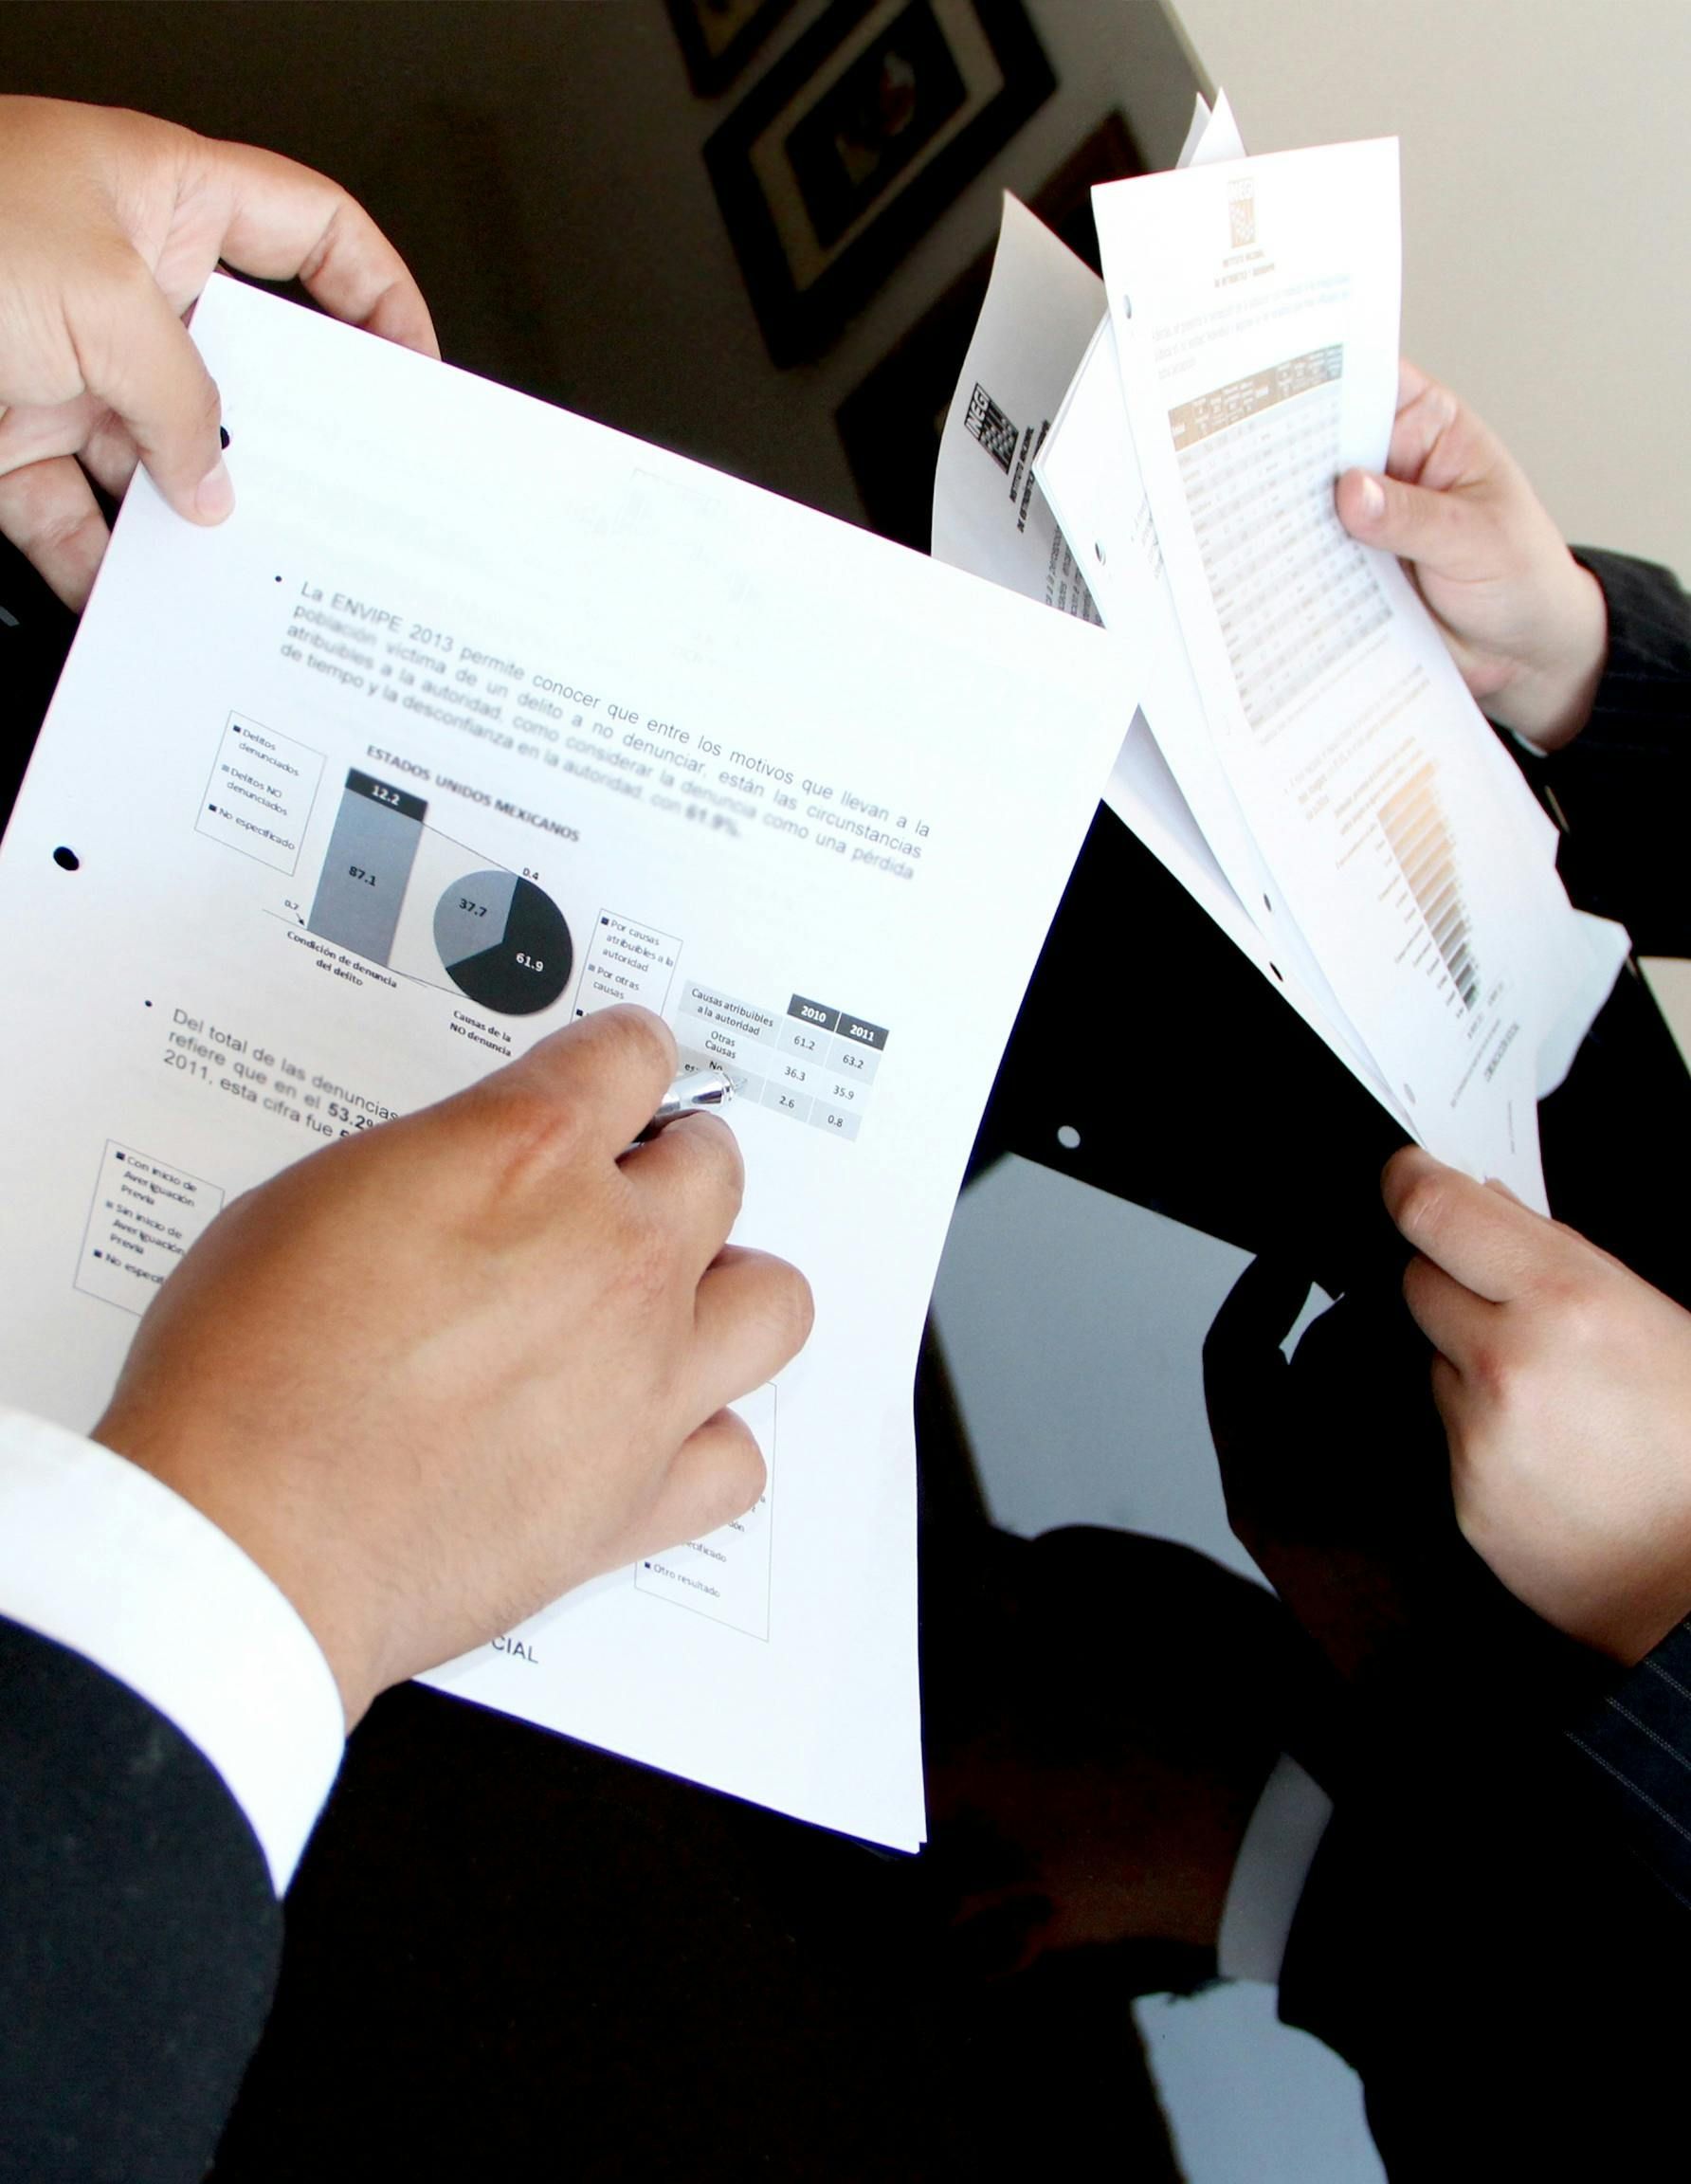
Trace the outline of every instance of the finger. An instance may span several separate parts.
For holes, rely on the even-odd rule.
[[[1532,1289],[1550,1257],[1559,1257],[1564,1246],[1555,1224],[1439,1162],[1418,1147],[1407,1147],[1392,1156],[1382,1175],[1382,1192],[1390,1216],[1411,1246],[1479,1298],[1500,1303]]]
[[[108,540],[108,529],[85,475],[70,455],[32,463],[0,476],[0,533],[15,544],[66,606],[79,612],[85,604]]]
[[[813,1325],[814,1305],[809,1283],[794,1266],[770,1254],[728,1246],[700,1279],[695,1304],[696,1345],[692,1364],[693,1397],[700,1410],[709,1410],[740,1398],[773,1378],[802,1348]]]
[[[481,1082],[472,1098],[537,1105],[541,1119],[568,1116],[590,1149],[616,1159],[649,1121],[676,1076],[677,1055],[673,1035],[663,1020],[642,1008],[621,1005],[595,1012],[541,1041],[518,1061]]]
[[[122,420],[108,409],[99,410],[78,452],[80,462],[100,491],[117,500],[121,500],[141,459],[136,442]]]
[[[752,1510],[767,1485],[767,1467],[755,1439],[742,1419],[722,1410],[695,1430],[680,1447],[657,1494],[647,1521],[641,1526],[632,1554],[635,1560],[709,1533]]]
[[[215,180],[227,191],[227,218],[220,254],[228,264],[267,281],[299,278],[314,298],[333,316],[435,358],[440,351],[427,303],[400,254],[362,207],[332,180],[279,155],[237,143],[209,144]]]
[[[60,455],[78,455],[109,410],[93,397],[84,393],[61,403],[18,405],[0,409],[0,470],[10,470]]]
[[[1345,530],[1361,542],[1461,582],[1485,573],[1489,534],[1484,525],[1474,521],[1474,511],[1456,493],[1436,491],[1358,468],[1343,472],[1335,487],[1335,506]]]
[[[714,1115],[698,1114],[672,1120],[647,1143],[636,1145],[620,1159],[624,1174],[651,1207],[661,1208],[665,1220],[682,1228],[695,1253],[692,1271],[699,1276],[718,1257],[738,1214],[744,1192],[744,1164],[737,1139],[726,1123]]]
[[[1400,357],[1398,385],[1395,409],[1399,414],[1417,399],[1424,390],[1432,383],[1428,374],[1408,359]]]
[[[118,499],[132,477],[139,457],[132,436],[108,406],[86,393],[71,401],[50,406],[13,407],[0,412],[0,474],[61,456],[74,456],[101,490]]]
[[[1445,1356],[1435,1354],[1431,1365],[1431,1386],[1435,1406],[1445,1428],[1454,1468],[1459,1462],[1466,1413],[1468,1391],[1460,1372]]]
[[[66,321],[88,391],[117,412],[164,497],[178,513],[198,523],[221,522],[233,507],[233,492],[218,442],[221,407],[218,392],[186,330],[140,258],[124,244],[113,246],[104,276],[66,306]]]
[[[1476,1295],[1422,1254],[1411,1258],[1403,1277],[1403,1293],[1411,1317],[1435,1349],[1460,1372],[1471,1371],[1482,1347],[1495,1345],[1503,1306]]]
[[[1412,482],[1419,480],[1443,437],[1454,427],[1462,411],[1457,397],[1443,386],[1423,374],[1417,374],[1419,383],[1409,399],[1401,399],[1393,419],[1386,467],[1389,476]],[[1400,370],[1400,398],[1404,391],[1404,375]]]

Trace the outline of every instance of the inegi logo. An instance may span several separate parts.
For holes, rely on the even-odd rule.
[[[992,400],[981,385],[976,383],[972,395],[966,421],[967,429],[1008,475],[1010,469],[1019,436],[1017,428]]]

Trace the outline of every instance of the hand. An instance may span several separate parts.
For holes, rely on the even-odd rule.
[[[1409,1309],[1436,1350],[1432,1388],[1449,1440],[1456,1515],[1470,1543],[1516,1596],[1565,1633],[1628,1665],[1644,1657],[1691,1609],[1691,1316],[1575,1232],[1537,1215],[1496,1183],[1483,1186],[1409,1148],[1388,1163],[1383,1185],[1388,1210],[1418,1253],[1404,1277]]]
[[[1496,436],[1449,391],[1405,361],[1385,479],[1355,468],[1338,479],[1335,501],[1342,524],[1361,542],[1397,555],[1406,564],[1477,701],[1494,720],[1548,750],[1569,742],[1587,720],[1608,651],[1607,609],[1597,579],[1576,563],[1521,470]]]
[[[180,319],[220,261],[266,280],[296,278],[333,314],[430,355],[439,355],[427,309],[402,260],[363,210],[332,181],[271,153],[212,140],[142,115],[37,99],[0,97],[0,531],[20,547],[69,607],[84,605],[108,537],[91,484],[118,495],[141,462],[176,512],[196,522],[218,523],[231,511],[234,494],[219,447],[219,395]]]
[[[723,1406],[772,1377],[808,1338],[812,1306],[803,1277],[773,1257],[723,1246],[742,1198],[743,1173],[734,1135],[715,1117],[687,1118],[628,1152],[672,1079],[677,1054],[667,1028],[643,1010],[617,1008],[582,1020],[454,1100],[324,1149],[231,1204],[196,1244],[145,1314],[97,1437],[196,1503],[280,1585],[318,1638],[340,1687],[350,1727],[380,1690],[513,1626],[580,1581],[717,1527],[754,1504],[765,1476],[754,1437]]]

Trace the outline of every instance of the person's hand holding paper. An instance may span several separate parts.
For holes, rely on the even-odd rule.
[[[108,538],[94,487],[118,495],[143,464],[171,505],[191,521],[217,523],[230,512],[234,492],[220,453],[220,397],[180,319],[220,261],[266,280],[299,279],[330,313],[432,356],[439,354],[428,311],[400,256],[353,197],[329,179],[271,152],[212,140],[152,117],[42,100],[5,97],[0,112],[0,532],[23,550],[67,606],[84,605]]]
[[[1335,499],[1339,519],[1358,541],[1398,555],[1433,616],[1472,694],[1493,719],[1549,751],[1569,742],[1586,720],[1606,657],[1607,615],[1601,586],[1573,558],[1524,473],[1496,435],[1455,395],[1405,361],[1385,476],[1352,467],[1338,479]]]
[[[1691,1610],[1691,1315],[1571,1228],[1541,1217],[1496,1185],[1482,1186],[1410,1148],[1389,1164],[1383,1184],[1388,1210],[1417,1252],[1404,1278],[1409,1311],[1435,1348],[1432,1389],[1448,1433],[1456,1513],[1469,1541],[1515,1594],[1562,1631],[1629,1665],[1646,1656]]]

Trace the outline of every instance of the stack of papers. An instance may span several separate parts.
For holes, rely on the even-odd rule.
[[[1106,793],[1113,808],[1409,1135],[1474,1175],[1498,1177],[1544,1209],[1535,1102],[1559,1082],[1625,956],[1625,931],[1573,912],[1554,868],[1555,831],[1470,697],[1417,592],[1397,562],[1349,538],[1332,505],[1335,480],[1351,465],[1384,469],[1396,399],[1400,253],[1396,144],[1392,139],[1247,158],[1225,99],[1198,108],[1179,169],[1094,191],[1103,282],[1009,198],[992,282],[946,426],[936,489],[935,554],[1074,616],[1102,621],[1116,644],[1124,736]]]

